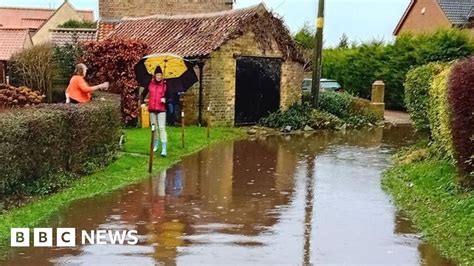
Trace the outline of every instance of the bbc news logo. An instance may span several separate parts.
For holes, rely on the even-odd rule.
[[[126,244],[131,245],[135,245],[138,243],[137,230],[82,230],[80,233],[81,245],[105,245],[109,244],[116,245],[122,245]],[[53,247],[54,243],[54,247],[76,247],[76,228],[56,228],[55,235],[53,233],[53,228],[33,228],[33,247]],[[31,243],[30,240],[30,228],[11,228],[11,247],[29,247]],[[54,235],[57,240],[53,243]]]

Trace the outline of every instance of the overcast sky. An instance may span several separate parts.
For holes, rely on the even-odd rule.
[[[396,25],[411,0],[326,0],[326,10],[325,14],[326,18],[325,31],[325,44],[331,46],[337,44],[340,37],[345,32],[351,41],[363,41],[375,39],[383,39],[386,41],[392,41],[392,33]],[[285,22],[292,32],[297,31],[306,21],[314,25],[316,14],[317,0],[263,0],[267,7],[283,17]],[[23,0],[19,2],[18,0],[0,0],[0,6],[58,7],[64,0]],[[94,10],[95,16],[98,17],[98,0],[69,0],[75,7],[81,9],[90,9]],[[236,8],[246,7],[260,3],[262,0],[236,0]]]

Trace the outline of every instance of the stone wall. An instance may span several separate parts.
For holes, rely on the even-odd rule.
[[[223,11],[232,9],[233,0],[198,0],[200,1],[192,0],[99,0],[99,15],[101,19],[115,19],[125,17],[140,17],[158,14],[167,15],[184,14],[203,13]]]
[[[205,125],[207,117],[207,107],[210,106],[212,115],[211,116],[212,126],[221,125],[234,126],[235,108],[236,59],[233,55],[268,57],[282,58],[282,54],[274,40],[271,51],[264,51],[257,45],[252,32],[248,32],[240,37],[229,41],[219,49],[211,54],[204,67],[203,86],[203,121]],[[288,60],[282,62],[282,67],[280,91],[280,107],[285,110],[292,104],[301,100],[301,84],[303,77],[303,66],[299,63]],[[199,93],[197,84],[188,91],[185,100],[185,122],[188,124],[197,122],[198,116],[198,97]]]

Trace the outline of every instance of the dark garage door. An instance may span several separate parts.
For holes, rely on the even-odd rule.
[[[280,99],[281,59],[274,58],[252,57],[239,57],[237,60],[236,87],[235,114],[235,125],[246,125],[255,124],[263,117],[267,116],[271,112],[279,110]]]

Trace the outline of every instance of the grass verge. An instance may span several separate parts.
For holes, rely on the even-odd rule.
[[[461,265],[474,265],[474,192],[464,193],[459,193],[456,184],[456,171],[453,165],[445,161],[426,159],[419,161],[401,161],[385,172],[382,181],[383,188],[391,194],[397,206],[408,214],[416,226],[422,233],[424,238],[436,247],[446,257],[453,260]],[[404,157],[417,157],[416,153],[421,150],[416,150]]]
[[[149,129],[125,129],[126,141],[123,148],[124,151],[118,159],[103,170],[91,175],[83,177],[75,181],[70,187],[55,194],[42,197],[22,207],[14,209],[0,216],[0,260],[5,257],[9,247],[10,228],[15,227],[33,228],[67,206],[73,201],[111,192],[122,187],[141,181],[148,176],[148,161],[150,134]],[[154,172],[165,169],[180,161],[181,157],[195,152],[211,144],[239,138],[245,135],[243,129],[227,128],[213,128],[209,140],[207,137],[206,128],[190,127],[185,130],[185,147],[181,148],[181,128],[168,128],[168,157],[164,158],[155,155]]]

